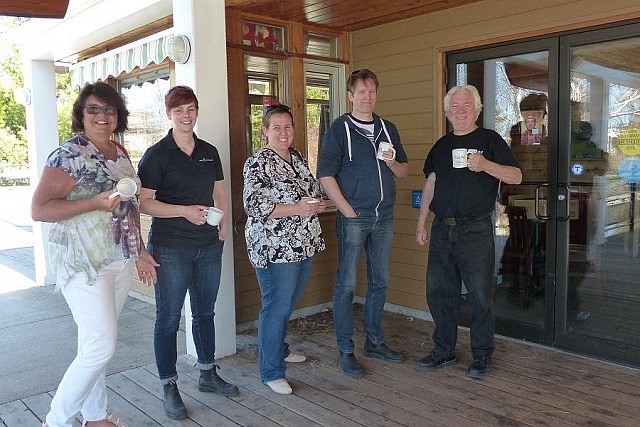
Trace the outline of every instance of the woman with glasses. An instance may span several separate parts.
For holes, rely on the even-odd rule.
[[[49,237],[49,257],[56,279],[56,287],[61,290],[69,306],[78,330],[78,352],[59,385],[43,425],[50,427],[72,426],[79,411],[86,426],[113,426],[117,424],[107,418],[107,400],[105,380],[106,367],[114,354],[116,344],[118,319],[128,294],[133,276],[134,264],[142,281],[150,286],[156,279],[155,268],[157,264],[144,248],[141,238],[137,195],[124,201],[115,190],[116,184],[123,178],[133,179],[140,189],[139,181],[125,149],[112,139],[113,134],[127,130],[128,114],[123,99],[114,88],[103,82],[84,86],[73,106],[72,129],[77,134],[50,154],[32,200],[31,212],[34,220],[53,223]]]
[[[306,360],[304,355],[291,353],[285,339],[287,334],[288,322],[294,306],[301,297],[310,274],[313,254],[325,250],[325,245],[317,214],[325,210],[325,201],[321,198],[318,184],[301,153],[291,147],[293,140],[293,119],[290,108],[284,104],[269,105],[265,110],[262,132],[267,140],[267,145],[249,158],[244,165],[244,185],[243,196],[245,210],[248,216],[245,233],[249,258],[255,269],[262,296],[262,308],[259,315],[258,335],[259,365],[261,380],[275,392],[281,394],[290,394],[293,390],[285,378],[286,362],[302,362]]]
[[[228,228],[228,215],[224,215],[217,226],[207,223],[208,209],[214,206],[226,213],[228,209],[222,164],[216,147],[197,137],[193,130],[199,115],[199,102],[192,89],[186,86],[174,86],[165,96],[166,113],[173,125],[165,137],[148,149],[139,163],[138,173],[142,182],[141,199],[141,211],[153,217],[147,248],[160,265],[157,269],[158,280],[155,286],[156,316],[154,335],[154,348],[159,377],[163,388],[164,409],[169,418],[182,419],[187,417],[187,411],[177,387],[177,337],[183,304],[188,290],[192,315],[192,332],[197,355],[196,367],[200,372],[198,390],[206,392],[214,392],[227,396],[239,395],[238,387],[228,383],[218,376],[215,361],[215,337],[214,310],[220,284],[223,247]]]

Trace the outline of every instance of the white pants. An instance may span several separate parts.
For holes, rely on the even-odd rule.
[[[115,262],[101,269],[98,274],[96,283],[90,287],[83,278],[73,278],[61,288],[78,328],[78,344],[77,355],[67,370],[51,403],[51,408],[46,418],[49,427],[71,427],[77,413],[81,411],[84,421],[97,421],[107,417],[107,401],[105,377],[107,364],[115,353],[119,317],[131,286],[133,272],[135,264],[133,260]]]

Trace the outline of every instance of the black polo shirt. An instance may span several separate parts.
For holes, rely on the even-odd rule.
[[[171,129],[166,136],[147,150],[139,162],[138,173],[142,183],[142,187],[156,191],[155,198],[165,203],[176,205],[194,205],[213,206],[213,191],[215,183],[224,179],[223,170],[217,149],[212,145],[198,138],[194,132],[195,147],[190,157],[178,147],[172,135]],[[149,239],[153,245],[177,247],[202,247],[210,245],[218,238],[218,228],[209,224],[195,225],[183,217],[173,218],[161,218],[153,217]],[[220,181],[217,185],[223,185]]]

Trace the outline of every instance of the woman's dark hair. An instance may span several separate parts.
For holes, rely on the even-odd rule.
[[[182,85],[178,85],[170,89],[165,96],[165,102],[166,112],[169,113],[171,109],[183,105],[193,102],[197,110],[199,107],[198,100],[194,92],[190,87]]]
[[[102,82],[88,83],[83,87],[74,103],[72,111],[72,131],[75,133],[80,133],[84,131],[83,116],[84,118],[83,110],[88,97],[92,95],[106,104],[115,108],[117,112],[118,121],[117,126],[114,132],[119,133],[128,129],[128,120],[129,112],[126,107],[123,98],[113,87],[106,83]]]

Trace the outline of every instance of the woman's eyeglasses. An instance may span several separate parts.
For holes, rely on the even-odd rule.
[[[84,107],[84,108],[87,113],[91,115],[96,115],[102,112],[103,113],[108,116],[113,116],[117,114],[117,111],[115,107],[109,106],[104,106],[104,107],[96,105],[88,105]]]
[[[269,114],[275,111],[282,112],[291,113],[291,109],[289,106],[282,104],[272,104],[265,107],[264,112],[265,115]]]

